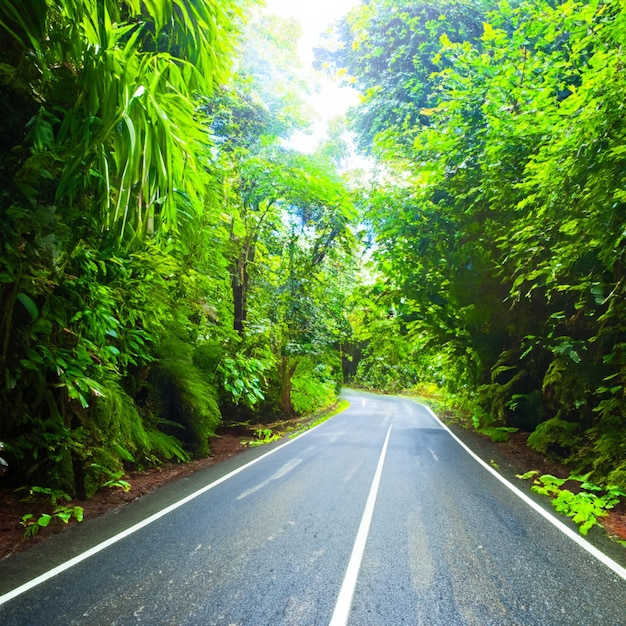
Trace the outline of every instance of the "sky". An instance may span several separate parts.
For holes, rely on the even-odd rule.
[[[285,18],[295,18],[301,23],[304,32],[302,46],[304,52],[312,55],[311,49],[316,43],[320,33],[326,30],[328,26],[342,17],[352,8],[360,3],[360,0],[266,0],[267,11]]]
[[[320,35],[334,22],[341,18],[353,7],[359,4],[361,0],[266,0],[266,11],[284,18],[296,18],[302,26],[303,34],[300,43],[300,53],[303,63],[310,65],[313,60],[313,47],[319,44]],[[340,87],[329,78],[320,74],[319,81],[321,89],[310,97],[309,103],[318,115],[319,120],[314,126],[313,135],[296,134],[291,141],[292,147],[305,151],[311,151],[325,134],[327,120],[346,113],[348,107],[357,103],[359,97],[354,90]]]

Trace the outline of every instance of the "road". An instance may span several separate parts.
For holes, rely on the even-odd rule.
[[[293,626],[496,625],[626,625],[626,581],[539,514],[472,458],[426,408],[409,400],[348,391],[351,408],[304,435],[273,449],[256,449],[140,500],[114,515],[80,525],[37,548],[0,563],[0,622],[3,626],[41,624],[125,625],[130,624]],[[13,598],[10,589],[72,557],[77,563]],[[156,513],[156,519],[83,559],[82,551]],[[189,499],[163,515],[157,511],[185,496]]]

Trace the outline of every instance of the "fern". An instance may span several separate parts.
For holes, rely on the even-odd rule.
[[[193,347],[189,344],[174,338],[160,347],[161,356],[156,369],[156,377],[165,415],[168,419],[179,422],[184,428],[184,438],[197,456],[206,456],[209,452],[209,441],[221,419],[221,415],[217,401],[217,393],[210,376],[199,369],[192,361]]]
[[[152,430],[147,433],[151,444],[152,451],[160,460],[164,459],[169,461],[175,459],[180,462],[187,462],[190,458],[189,454],[184,450],[182,444],[179,440],[172,436],[157,430]]]

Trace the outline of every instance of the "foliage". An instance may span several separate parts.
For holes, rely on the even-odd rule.
[[[340,339],[347,326],[341,307],[345,286],[342,270],[349,268],[351,235],[349,224],[354,215],[350,194],[330,161],[319,155],[304,155],[279,146],[270,124],[266,124],[262,106],[247,97],[243,90],[217,103],[209,112],[216,143],[221,146],[215,157],[215,165],[223,175],[222,203],[229,208],[229,265],[234,324],[240,356],[225,353],[215,368],[226,401],[258,410],[268,405],[262,401],[265,394],[260,385],[262,378],[280,387],[279,402],[281,410],[287,414],[293,411],[291,393],[292,379],[299,357],[322,354]],[[252,127],[251,120],[261,120]]]
[[[119,488],[126,492],[130,491],[131,487],[130,483],[122,478],[125,474],[122,470],[114,472],[105,467],[95,463],[90,466],[95,470],[101,472],[106,479],[101,485],[102,487],[113,488]]]
[[[51,513],[42,513],[39,515],[29,513],[22,516],[20,523],[25,529],[24,536],[28,538],[33,536],[39,532],[41,528],[47,527],[53,519],[58,519],[67,524],[73,516],[79,522],[83,522],[83,508],[79,506],[70,507],[65,505],[59,505],[57,501],[62,500],[68,501],[71,499],[67,494],[58,490],[42,487],[34,486],[29,489],[29,494],[28,499],[32,500],[37,496],[48,496],[54,509]]]
[[[318,362],[311,358],[299,359],[292,380],[293,384],[291,392],[291,401],[296,415],[309,414],[334,404],[336,400],[337,384],[336,378],[333,374],[333,368],[330,363]]]
[[[503,2],[480,20],[479,30],[433,26],[430,39],[419,18],[410,29],[411,7],[400,6],[397,14],[382,0],[362,5],[338,28],[339,50],[335,52],[336,67],[344,67],[366,97],[360,114],[367,115],[386,94],[406,93],[406,72],[393,70],[425,53],[437,68],[428,70],[424,91],[410,91],[404,115],[391,97],[388,110],[377,109],[377,131],[363,133],[360,140],[373,143],[384,171],[362,193],[365,212],[376,243],[372,250],[379,293],[377,316],[368,311],[363,334],[361,375],[391,386],[403,377],[389,370],[397,361],[423,380],[432,380],[473,403],[477,427],[535,429],[529,443],[557,457],[571,459],[600,481],[611,475],[623,486],[625,453],[624,354],[624,199],[623,195],[624,119],[620,113],[626,86],[622,69],[626,13],[620,2]],[[483,11],[486,4],[445,3],[442,14],[450,8]],[[416,80],[429,65],[420,60]],[[398,319],[382,319],[384,307]],[[370,331],[385,328],[385,340]],[[397,26],[390,40],[382,36]]]
[[[190,458],[189,453],[185,451],[181,443],[176,437],[163,432],[159,430],[149,430],[147,434],[150,441],[151,448],[155,461],[163,460],[170,461],[175,460],[179,462],[187,462]],[[164,427],[171,424],[171,422],[167,422],[163,424]]]
[[[453,41],[462,41],[479,38],[486,5],[495,3],[451,0],[437,2],[406,0],[377,0],[360,4],[338,23],[327,37],[326,48],[317,51],[317,63],[342,78],[344,82],[359,89],[363,95],[361,103],[352,111],[351,120],[362,148],[368,148],[379,137],[391,132],[396,140],[408,145],[417,128],[429,119],[421,110],[430,105],[435,85],[429,76],[449,65],[449,60],[439,55],[439,39],[443,34]]]
[[[489,426],[478,429],[478,432],[491,438],[495,442],[505,442],[509,440],[510,434],[518,431],[518,429],[513,427],[493,426]]]
[[[243,14],[247,1],[158,0],[150,3],[83,0],[28,0],[19,6],[0,0],[0,174],[5,183],[0,191],[0,404],[3,415],[0,436],[6,442],[10,465],[9,480],[42,484],[82,498],[105,486],[125,487],[125,469],[205,454],[223,412],[265,419],[281,410],[292,412],[291,388],[298,406],[323,404],[336,394],[340,370],[335,352],[348,332],[343,303],[350,279],[353,212],[351,194],[324,151],[308,156],[286,149],[281,142],[293,129],[306,127],[305,86],[292,66],[297,35],[292,23],[256,14],[247,28]],[[300,368],[295,388],[290,377]]]
[[[536,471],[530,471],[517,477],[524,480],[534,478],[532,490],[541,495],[545,495],[552,498],[552,504],[557,511],[571,518],[579,526],[579,530],[582,535],[586,535],[593,526],[598,523],[598,518],[606,515],[619,502],[621,497],[626,497],[626,491],[615,485],[608,485],[603,488],[588,482],[589,474],[582,476],[571,475],[567,478],[558,478],[549,474],[538,476]],[[576,493],[561,487],[568,482],[579,483],[580,490]]]
[[[281,434],[273,432],[272,428],[255,428],[254,431],[255,439],[245,441],[245,444],[249,447],[255,447],[261,445],[267,444],[281,439]]]
[[[92,420],[88,428],[93,428],[95,441],[102,446],[106,446],[109,441],[116,455],[125,460],[131,462],[141,459],[151,449],[145,425],[131,397],[118,386],[110,385],[107,389],[107,394],[97,399],[93,404],[90,416]]]
[[[243,402],[247,406],[251,408],[260,401],[264,399],[262,388],[263,375],[268,365],[259,359],[246,357],[238,354],[236,358],[225,357],[218,367],[218,373],[221,378],[221,386],[230,396],[235,403]]]
[[[566,458],[580,446],[581,439],[580,426],[575,422],[570,422],[554,417],[540,424],[530,435],[528,439],[528,445],[534,450],[541,453],[555,456],[558,458]]]
[[[4,84],[21,99],[28,97],[40,105],[27,125],[26,143],[33,155],[26,159],[18,176],[26,195],[35,191],[26,187],[38,173],[47,181],[63,219],[75,220],[81,234],[87,228],[128,239],[159,231],[163,234],[177,230],[180,213],[201,209],[202,170],[197,159],[197,145],[204,141],[201,124],[194,114],[194,92],[208,93],[225,75],[232,34],[234,2],[185,2],[121,3],[109,1],[77,0],[58,3],[30,1],[21,11],[6,1],[1,5],[3,30],[10,39],[6,47],[10,62],[3,65]],[[76,214],[89,205],[92,211],[82,216]],[[8,107],[19,106],[14,98]]]
[[[156,387],[154,391],[162,404],[162,412],[170,422],[174,422],[182,426],[182,432],[176,432],[195,456],[206,456],[209,452],[209,440],[221,418],[215,386],[192,362],[193,346],[181,340],[171,339],[159,347],[160,357],[155,369]]]
[[[219,252],[211,238],[221,234],[217,228],[201,240],[194,228],[219,221],[219,216],[209,217],[205,200],[207,135],[203,117],[198,114],[198,96],[207,96],[227,78],[239,15],[240,2],[98,2],[83,0],[56,2],[30,0],[20,4],[0,2],[0,89],[2,93],[0,172],[5,183],[0,194],[0,212],[3,226],[0,238],[0,400],[3,416],[1,431],[11,458],[9,480],[38,482],[84,498],[102,485],[102,471],[118,474],[126,464],[144,465],[166,458],[188,458],[176,436],[159,431],[159,417],[147,393],[156,348],[172,326],[206,332],[208,302],[219,292],[219,274],[210,289],[199,273],[210,263],[219,267]],[[191,245],[199,252],[192,263]],[[205,286],[202,302],[197,293]]]

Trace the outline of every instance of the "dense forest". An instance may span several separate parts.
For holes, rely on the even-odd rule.
[[[15,486],[38,485],[84,499],[126,469],[208,455],[214,430],[224,421],[268,422],[280,416],[308,413],[334,403],[343,382],[386,391],[431,388],[471,416],[476,429],[518,428],[530,432],[530,446],[591,473],[597,482],[626,485],[626,166],[625,70],[626,10],[619,1],[366,0],[328,31],[315,65],[359,91],[361,99],[309,155],[288,147],[287,138],[310,125],[305,74],[295,65],[298,25],[265,13],[251,0],[22,0],[0,0],[0,208],[2,222],[0,256],[0,435],[11,470],[5,479]],[[373,166],[357,172],[349,170],[350,138]]]

